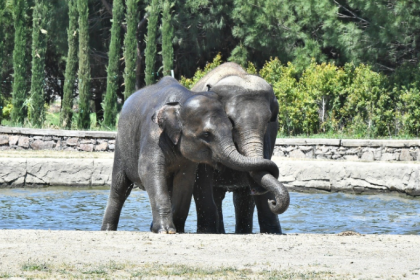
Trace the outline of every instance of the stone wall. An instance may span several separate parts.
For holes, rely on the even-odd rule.
[[[287,188],[295,190],[320,190],[334,192],[368,193],[389,192],[398,192],[414,196],[420,196],[420,164],[414,163],[393,163],[361,162],[341,161],[343,162],[304,160],[293,160],[275,157],[273,159],[279,167],[280,173],[279,181],[283,182]],[[113,159],[66,159],[44,158],[0,158],[0,187],[45,186],[97,186],[110,185]]]
[[[420,140],[364,140],[342,139],[314,139],[292,138],[280,138],[276,140],[274,156],[298,159],[317,159],[347,161],[410,161],[408,162],[420,161]],[[88,152],[113,152],[115,147],[115,142],[116,132],[102,131],[81,131],[13,128],[0,126],[0,150],[9,150],[13,149],[18,150],[27,149],[40,150],[44,149],[57,150],[83,151]]]
[[[116,132],[100,131],[82,131],[60,130],[37,129],[0,127],[0,150],[23,150],[27,149],[34,150],[55,150],[74,151],[97,152],[113,152],[115,147],[115,142]]]
[[[47,186],[99,186],[110,185],[111,181],[112,167],[113,159],[76,159],[42,158],[0,158],[0,187]]]
[[[342,139],[310,139],[287,138],[283,139],[277,139],[274,152],[274,156],[298,159],[314,159],[346,161],[420,161],[420,140],[364,140]]]

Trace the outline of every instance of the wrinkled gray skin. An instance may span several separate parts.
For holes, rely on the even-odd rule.
[[[290,200],[287,189],[274,177],[268,171],[250,172],[236,172],[228,168],[220,170],[215,170],[204,164],[200,164],[197,173],[197,181],[194,188],[194,195],[197,211],[197,231],[204,233],[225,233],[222,210],[222,201],[227,190],[233,191],[236,221],[235,233],[252,233],[254,207],[257,206],[260,229],[261,233],[282,233],[278,215],[287,210]],[[245,70],[235,63],[224,63],[210,72],[197,83],[191,90],[196,92],[210,90],[217,94],[233,126],[233,138],[239,152],[247,157],[271,159],[274,148],[278,126],[278,103],[271,86],[263,79],[257,76],[247,74]],[[251,193],[247,187],[243,187],[248,185],[251,189]],[[213,189],[213,193],[209,190]]]
[[[183,87],[173,78],[165,77],[159,83],[136,92],[126,100],[120,115],[116,143],[111,187],[108,202],[103,219],[102,230],[116,230],[118,225],[121,210],[134,185],[147,190],[152,210],[153,220],[151,231],[158,233],[168,233],[183,232],[190,205],[197,167],[198,163],[204,163],[210,166],[217,166],[217,162],[238,170],[270,170],[274,176],[278,176],[278,169],[272,161],[262,159],[248,158],[238,153],[232,140],[232,126],[220,103],[214,94],[207,92],[203,95],[193,93]]]

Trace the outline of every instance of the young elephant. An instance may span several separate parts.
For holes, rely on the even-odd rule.
[[[241,155],[236,149],[232,139],[232,126],[221,104],[212,93],[206,92],[202,94],[193,93],[183,87],[174,78],[166,77],[155,85],[147,87],[135,93],[126,100],[120,115],[116,144],[111,188],[101,230],[116,230],[123,204],[133,188],[133,184],[138,186],[147,191],[152,209],[153,221],[151,230],[156,233],[168,233],[183,232],[190,205],[195,178],[195,174],[198,163],[205,163],[215,167],[220,163],[233,169],[242,171],[261,170],[269,170],[274,176],[278,176],[278,167],[272,162],[265,159],[249,158]]]

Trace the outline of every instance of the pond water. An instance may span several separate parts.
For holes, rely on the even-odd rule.
[[[356,195],[340,193],[303,193],[291,192],[291,205],[285,213],[279,216],[283,231],[287,233],[337,233],[350,230],[365,234],[420,234],[420,198],[410,198],[394,195]],[[0,189],[0,229],[40,229],[63,230],[99,230],[108,196],[108,189],[100,188],[92,188],[88,189],[72,188],[48,187],[50,188]],[[128,231],[149,231],[151,220],[151,212],[147,192],[134,189],[123,208],[118,229]],[[224,202],[224,220],[227,233],[234,233],[234,213],[232,195],[228,193]],[[186,231],[192,233],[196,231],[196,218],[194,202],[192,203],[188,219],[186,223]],[[259,232],[258,221],[255,212],[254,219],[254,234]]]

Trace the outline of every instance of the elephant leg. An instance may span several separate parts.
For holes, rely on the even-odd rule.
[[[192,164],[182,169],[175,174],[173,181],[173,186],[171,198],[172,206],[173,219],[177,233],[185,233],[185,228],[184,230],[186,220],[189,212],[196,174],[196,164]]]
[[[235,208],[235,214],[236,220],[235,233],[244,234],[248,233],[252,233],[253,223],[253,216],[255,204],[253,198],[250,194],[248,188],[241,188],[243,189],[235,190],[233,196],[233,200]]]
[[[258,219],[261,233],[265,233],[280,234],[282,233],[280,222],[277,214],[272,213],[267,202],[269,199],[274,201],[274,195],[270,192],[263,195],[254,196],[254,200],[257,207],[258,215]]]
[[[139,161],[144,163],[139,169],[140,180],[141,180],[148,194],[152,211],[153,221],[151,227],[151,231],[155,233],[168,233],[172,234],[176,233],[175,224],[174,226],[173,220],[171,203],[166,176],[165,177],[166,172],[158,162],[149,163],[141,157]]]
[[[103,219],[101,230],[117,230],[119,220],[121,211],[124,203],[127,198],[131,192],[133,186],[132,182],[128,179],[123,170],[119,170],[119,166],[114,163],[114,167],[110,192],[107,205]]]
[[[213,188],[214,180],[213,175],[214,170],[211,166],[203,164],[199,164],[197,169],[195,182],[193,192],[196,207],[197,217],[197,233],[218,233],[219,225],[219,218],[218,209],[214,200],[213,193]]]
[[[223,218],[222,205],[223,199],[225,198],[226,190],[220,187],[215,186],[213,189],[213,195],[215,204],[217,208],[218,225],[217,232],[218,233],[223,233],[224,235],[225,231]]]

